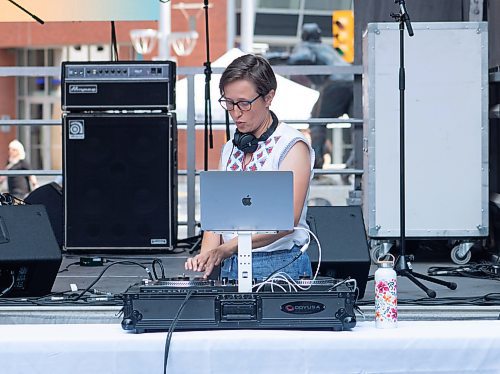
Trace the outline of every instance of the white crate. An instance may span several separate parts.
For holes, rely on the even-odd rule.
[[[488,235],[488,89],[487,22],[451,22],[447,23],[413,23],[414,37],[409,37],[405,30],[405,64],[406,72],[405,111],[406,237],[450,238],[479,237]],[[363,39],[363,63],[364,154],[363,203],[368,235],[373,238],[391,238],[400,236],[399,195],[399,92],[398,88],[399,50],[399,32],[397,23],[374,23],[369,25]]]

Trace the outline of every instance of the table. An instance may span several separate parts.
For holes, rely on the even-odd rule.
[[[361,322],[351,331],[336,332],[310,331],[233,330],[177,332],[173,334],[168,364],[168,373],[337,373],[500,373],[500,321],[475,320],[471,321],[400,321],[397,329],[383,330],[375,328],[373,322]],[[75,374],[84,373],[122,374],[135,373],[162,373],[166,333],[135,334],[123,331],[118,324],[46,324],[42,325],[0,325],[0,373],[28,373]]]

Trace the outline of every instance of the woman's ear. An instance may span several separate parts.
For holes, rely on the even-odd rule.
[[[270,90],[268,94],[266,94],[264,98],[266,105],[266,107],[270,107],[271,104],[274,98],[275,94],[275,90]]]

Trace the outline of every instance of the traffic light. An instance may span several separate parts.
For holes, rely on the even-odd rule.
[[[333,46],[347,62],[352,63],[354,60],[354,15],[352,10],[340,10],[336,11],[333,11],[332,16],[333,38]]]

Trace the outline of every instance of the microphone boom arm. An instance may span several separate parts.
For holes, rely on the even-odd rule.
[[[23,7],[19,4],[12,0],[6,0],[8,1],[12,4],[20,9],[34,19],[34,20],[43,25],[45,22],[34,14],[29,11]]]

